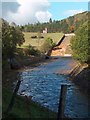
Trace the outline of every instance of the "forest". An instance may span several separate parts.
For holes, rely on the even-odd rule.
[[[57,20],[53,20],[50,18],[49,22],[45,23],[41,23],[39,22],[35,24],[29,24],[29,23],[23,26],[19,26],[22,31],[27,32],[42,32],[46,27],[48,29],[48,33],[61,32],[66,33],[75,32],[86,20],[87,22],[88,16],[88,12],[86,11],[87,12],[80,13],[73,16],[71,16],[67,18],[62,20],[58,20],[57,22]]]

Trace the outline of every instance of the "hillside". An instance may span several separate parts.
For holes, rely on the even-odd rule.
[[[88,13],[86,10],[85,12],[77,14],[73,16],[71,16],[65,19],[57,21],[53,20],[55,21],[44,23],[39,23],[39,22],[35,24],[30,24],[22,26],[20,26],[21,30],[25,32],[36,32],[40,31],[41,32],[46,28],[47,28],[49,33],[60,32],[66,33],[75,32],[86,20],[87,22],[88,17]]]
[[[40,48],[42,46],[46,39],[47,38],[49,37],[52,38],[54,43],[58,43],[58,42],[62,37],[64,34],[62,33],[49,33],[45,34],[43,33],[40,35],[44,37],[39,39],[37,38],[31,38],[31,36],[36,36],[39,34],[34,32],[32,33],[28,32],[24,32],[25,42],[22,46],[23,47],[28,46],[30,44],[35,47],[38,48]]]

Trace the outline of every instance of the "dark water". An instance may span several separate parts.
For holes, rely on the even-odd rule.
[[[60,93],[61,85],[62,84],[72,85],[68,87],[66,99],[65,114],[65,115],[70,117],[73,118],[89,118],[90,116],[88,114],[88,105],[89,105],[87,97],[82,93],[80,92],[79,88],[78,88],[70,81],[69,80],[68,76],[62,75],[60,75],[56,74],[56,71],[59,70],[67,69],[69,68],[68,63],[72,62],[74,60],[70,58],[59,58],[59,59],[50,63],[41,65],[32,71],[30,71],[30,68],[27,69],[20,72],[19,71],[21,79],[22,80],[18,93],[20,95],[32,96],[32,100],[37,102],[41,104],[43,106],[47,107],[52,110],[56,112],[58,111],[58,106]]]

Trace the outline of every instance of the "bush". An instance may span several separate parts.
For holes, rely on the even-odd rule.
[[[46,39],[42,46],[41,47],[41,52],[46,53],[55,45],[53,42],[54,41],[50,38],[46,38]]]
[[[28,47],[24,48],[24,54],[27,55],[32,55],[36,56],[40,55],[40,51],[34,48],[33,46],[29,45]]]
[[[31,36],[31,38],[45,38],[42,36],[38,36],[40,37],[36,36]]]
[[[90,61],[89,49],[90,49],[89,41],[88,34],[89,30],[88,32],[88,23],[87,22],[82,25],[84,26],[82,26],[77,30],[76,35],[76,36],[71,39],[71,46],[73,53],[74,58],[80,61],[81,62],[86,62]]]
[[[37,36],[31,36],[31,38],[37,38]]]

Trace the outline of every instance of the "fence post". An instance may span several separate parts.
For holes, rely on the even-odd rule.
[[[18,90],[21,82],[20,79],[17,83],[16,87],[13,94],[9,105],[7,109],[6,114],[7,114],[11,111],[14,104],[14,101]]]
[[[64,116],[64,114],[65,102],[67,89],[67,85],[61,85],[61,89],[59,102],[58,111],[57,120],[63,120]]]

